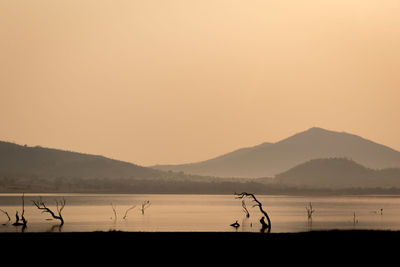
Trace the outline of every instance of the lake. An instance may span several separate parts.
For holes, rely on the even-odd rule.
[[[208,195],[126,194],[40,194],[43,200],[49,208],[56,210],[55,200],[66,199],[66,205],[62,213],[65,221],[62,228],[58,227],[58,220],[51,220],[50,214],[43,213],[34,206],[32,200],[39,200],[39,194],[29,194],[25,194],[25,217],[28,222],[25,232],[40,232],[57,231],[70,232],[119,230],[124,231],[193,231],[230,232],[234,231],[247,232],[258,232],[260,228],[259,220],[262,216],[257,207],[252,208],[252,203],[250,199],[246,200],[247,207],[250,212],[250,217],[246,218],[241,201],[233,195]],[[263,203],[264,210],[268,212],[272,222],[272,232],[299,232],[313,230],[348,229],[400,230],[400,196],[307,196],[257,195],[258,200]],[[10,225],[15,221],[15,213],[17,209],[21,213],[22,194],[0,194],[0,209],[8,212],[12,220],[10,223],[4,213],[0,213],[0,232],[20,232],[23,228]],[[311,201],[314,211],[312,219],[308,221],[306,207]],[[150,201],[151,205],[142,213],[140,209],[141,204],[146,201]],[[240,226],[237,230],[229,225],[237,220]],[[134,205],[134,209],[129,210],[125,219],[123,218],[127,210]]]

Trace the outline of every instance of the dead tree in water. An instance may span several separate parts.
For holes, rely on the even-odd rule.
[[[354,211],[353,216],[353,225],[354,227],[357,223],[358,225],[358,219],[356,218],[356,214]]]
[[[60,225],[61,227],[64,223],[64,220],[62,216],[62,211],[64,208],[66,203],[65,199],[64,199],[60,201],[56,200],[56,203],[57,215],[49,208],[46,205],[42,200],[40,196],[40,198],[39,201],[33,201],[34,205],[40,210],[42,210],[42,213],[48,212],[54,219],[60,220]]]
[[[116,207],[115,204],[114,206],[112,202],[111,205],[114,215],[114,222],[118,221],[117,220],[117,216]]]
[[[306,205],[307,215],[309,220],[312,220],[312,215],[314,212],[315,211],[312,206],[311,202],[310,201],[308,208]]]
[[[267,229],[267,233],[270,233],[271,229],[271,221],[266,211],[264,211],[262,207],[262,203],[258,201],[254,194],[249,193],[245,192],[241,192],[243,193],[235,193],[237,199],[242,199],[246,197],[252,198],[252,199],[256,204],[253,205],[253,208],[254,207],[258,206],[261,213],[264,215],[260,220],[261,226],[262,224],[261,232],[265,232]],[[265,219],[267,219],[267,222],[265,222]]]
[[[136,205],[132,206],[126,210],[125,215],[124,214],[123,219],[126,219],[128,212],[136,207]]]
[[[117,220],[117,216],[116,205],[115,206],[112,202],[111,205],[114,215],[114,222],[118,221]],[[125,213],[123,217],[124,221],[127,218],[128,212],[136,207],[136,205],[134,205],[130,207],[125,211]],[[112,217],[111,218],[112,220]]]
[[[15,223],[14,223],[11,225],[18,226],[23,226],[23,228],[25,228],[27,224],[27,222],[24,216],[24,194],[23,192],[22,199],[22,208],[21,219],[20,218],[18,214],[18,211],[16,211],[16,219]],[[20,220],[22,221],[21,223]]]
[[[246,215],[246,218],[249,218],[250,216],[250,214],[246,206],[245,201],[246,200],[242,199],[242,206],[243,210]]]
[[[7,211],[5,211],[1,209],[0,210],[0,211],[6,215],[8,219],[9,223],[11,220],[11,219]]]
[[[151,204],[149,200],[146,201],[145,201],[141,204],[141,208],[140,208],[142,212],[143,215],[145,210],[145,209],[149,207]]]

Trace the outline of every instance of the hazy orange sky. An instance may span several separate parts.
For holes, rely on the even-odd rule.
[[[400,1],[396,0],[179,0],[35,0],[0,0],[0,140],[15,142],[19,144],[38,145],[101,155],[145,165],[199,161],[246,146],[252,146],[266,141],[274,142],[314,126],[353,133],[400,150]]]

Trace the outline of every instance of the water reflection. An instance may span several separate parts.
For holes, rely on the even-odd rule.
[[[18,231],[22,233],[23,233],[25,232],[27,228],[27,224],[15,224],[15,223],[11,225]]]
[[[63,224],[54,224],[56,225],[52,225],[47,232],[62,232]]]

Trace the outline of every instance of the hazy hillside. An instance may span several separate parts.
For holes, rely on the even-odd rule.
[[[104,157],[79,153],[39,147],[28,147],[6,142],[0,142],[0,175],[5,176],[20,176],[33,175],[43,177],[59,177],[90,178],[148,178],[161,176],[163,172],[121,161],[109,159]]]
[[[29,147],[0,141],[0,192],[87,192],[138,193],[230,193],[242,190],[258,191],[261,184],[248,183],[244,180],[237,179],[233,182],[228,178],[218,178],[183,174],[178,172],[166,172],[99,156],[39,147]]]
[[[332,158],[328,159],[315,159],[299,165],[287,171],[276,176],[276,183],[278,183],[293,186],[299,186],[331,188],[367,187],[396,187],[400,186],[400,168],[394,169],[388,169],[376,170],[367,168],[353,161],[342,158]]]
[[[164,170],[182,171],[186,173],[224,177],[270,177],[285,171],[297,165],[313,159],[335,157],[347,157],[361,164],[370,168],[385,168],[400,167],[400,152],[383,145],[378,144],[355,135],[342,132],[338,132],[330,131],[319,128],[312,128],[275,143],[266,143],[253,147],[241,149],[216,158],[196,163],[177,165],[161,165],[153,166],[153,168]]]
[[[175,172],[166,172],[152,169],[125,162],[109,159],[104,157],[39,147],[27,147],[5,142],[0,142],[0,192],[48,192],[139,193],[183,193],[232,194],[233,192],[246,191],[263,194],[283,194],[312,193],[322,187],[332,193],[332,189],[342,187],[385,187],[400,186],[400,169],[370,170],[352,161],[340,159],[316,160],[302,164],[286,172],[279,174],[276,178],[234,179],[191,175]],[[237,153],[224,155],[218,159],[223,161],[237,155],[244,154],[256,148],[238,150]],[[396,193],[396,190],[382,188],[382,190],[355,192],[356,193]],[[265,148],[272,144],[264,144]]]

